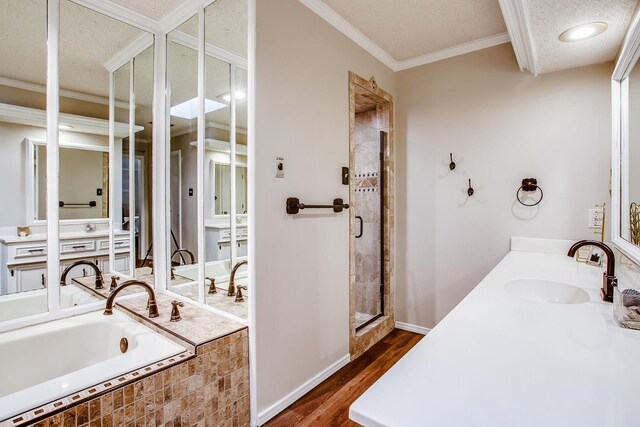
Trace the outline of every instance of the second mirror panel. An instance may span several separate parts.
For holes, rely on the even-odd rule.
[[[169,186],[170,202],[169,240],[171,275],[170,290],[195,300],[199,298],[199,285],[202,281],[199,274],[198,231],[198,169],[197,130],[199,105],[198,100],[198,52],[197,48],[198,30],[198,16],[194,16],[167,35],[167,63],[170,125],[169,145],[170,179]]]
[[[135,59],[139,52],[132,51],[132,46],[153,46],[153,35],[68,0],[61,0],[60,5],[60,33],[59,78],[61,90],[83,93],[109,102],[99,103],[61,97],[60,102],[61,115],[60,124],[60,177],[59,182],[60,204],[60,252],[62,280],[61,301],[68,299],[67,291],[75,286],[83,291],[82,297],[73,297],[70,306],[98,300],[109,293],[112,273],[122,281],[135,275],[135,253],[138,215],[135,210],[135,165],[130,165],[130,158],[135,153],[136,139],[149,128],[150,116],[135,116],[139,111],[150,110],[151,104],[144,105],[135,103],[134,77],[136,73]],[[110,106],[113,101],[114,116],[110,117]],[[133,292],[139,292],[140,288],[129,288]],[[112,128],[109,122],[112,117],[115,122]],[[110,238],[110,227],[115,237]],[[114,145],[110,152],[110,139]],[[152,72],[146,79],[153,79]],[[71,123],[64,121],[69,116]]]

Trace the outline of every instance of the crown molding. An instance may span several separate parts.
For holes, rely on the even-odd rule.
[[[0,103],[0,121],[10,123],[46,128],[47,116],[45,110],[36,109],[8,104]],[[77,132],[108,136],[109,134],[109,120],[100,119],[63,113],[59,113],[59,123],[73,127],[70,129],[64,129],[68,132]],[[129,125],[126,123],[115,122],[115,136],[121,138],[129,136]],[[144,129],[142,126],[135,126],[135,133]]]
[[[496,35],[483,38],[444,49],[398,62],[397,71],[404,70],[431,63],[457,56],[510,42],[510,38],[508,33],[502,33]]]
[[[109,105],[109,99],[107,98],[95,95],[91,95],[64,89],[60,89],[59,93],[62,98],[67,98],[104,105]],[[46,93],[46,87],[43,85],[2,77],[0,77],[0,85],[39,93]],[[115,101],[115,106],[118,108],[129,109],[129,102]]]
[[[298,0],[304,5],[326,21],[331,25],[392,70],[397,72],[398,62],[392,56],[358,30],[340,15],[320,0]]]
[[[109,72],[114,72],[127,63],[134,57],[153,45],[154,41],[154,37],[153,34],[145,32],[128,45],[107,60],[103,65]]]
[[[358,30],[340,15],[320,0],[298,0],[304,5],[315,13],[362,48],[395,72],[419,66],[490,47],[506,43],[510,41],[510,33],[503,33],[483,38],[458,45],[449,48],[400,61],[395,60],[391,55]]]
[[[535,61],[535,50],[533,46],[533,39],[530,30],[526,0],[499,0],[500,5],[504,19],[511,41],[519,67],[521,71],[528,70],[534,75],[538,75],[538,70]]]
[[[205,43],[205,53],[210,56],[238,66],[244,69],[248,69],[248,61],[241,56],[223,49],[211,43]],[[186,47],[197,50],[198,46],[198,38],[192,36],[179,30],[173,30],[167,36],[169,41],[178,43]]]
[[[168,13],[158,21],[158,25],[163,32],[168,33],[177,28],[197,13],[200,9],[205,8],[217,0],[187,0]]]
[[[72,2],[81,5],[108,16],[136,27],[150,33],[162,31],[158,21],[113,2],[109,0],[71,0]]]

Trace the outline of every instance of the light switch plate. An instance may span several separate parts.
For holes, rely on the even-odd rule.
[[[275,177],[278,178],[284,178],[285,169],[284,168],[284,158],[282,157],[275,157]]]

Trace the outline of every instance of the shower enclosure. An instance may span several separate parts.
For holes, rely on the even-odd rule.
[[[369,85],[352,85],[351,138],[351,200],[353,220],[351,229],[352,239],[352,296],[354,300],[353,325],[357,334],[373,328],[383,316],[388,315],[388,283],[390,275],[386,271],[388,261],[389,237],[388,229],[389,189],[388,185],[390,120],[392,108],[390,96],[378,89],[374,79],[373,83],[365,81]]]

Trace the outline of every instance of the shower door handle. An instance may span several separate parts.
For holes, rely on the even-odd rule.
[[[361,238],[363,234],[363,219],[362,217],[357,215],[356,217],[355,215],[356,220],[359,220],[360,224],[360,230],[359,234],[356,234],[355,238]]]

